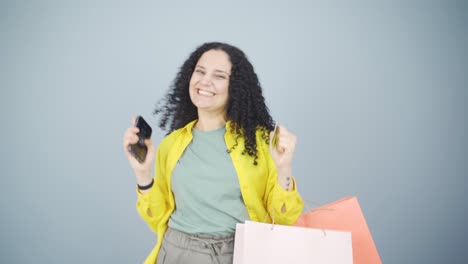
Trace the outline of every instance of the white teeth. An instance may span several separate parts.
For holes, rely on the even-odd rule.
[[[199,91],[198,89],[199,94],[206,96],[214,96],[214,93],[209,92],[205,91],[199,89]]]

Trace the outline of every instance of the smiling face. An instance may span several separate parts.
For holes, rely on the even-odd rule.
[[[202,111],[222,114],[225,115],[229,92],[229,79],[231,72],[232,65],[228,56],[224,51],[218,50],[209,50],[202,55],[198,61],[190,80],[189,89],[190,97],[193,103],[197,108],[199,112]]]

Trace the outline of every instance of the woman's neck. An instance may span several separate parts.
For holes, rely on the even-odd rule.
[[[204,131],[209,131],[217,129],[222,127],[225,126],[226,122],[226,118],[224,114],[213,114],[199,111],[198,114],[198,120],[195,125],[194,127],[199,130]]]

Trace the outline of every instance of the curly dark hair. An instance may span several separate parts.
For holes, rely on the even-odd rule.
[[[163,130],[168,131],[168,134],[175,130],[183,127],[190,122],[198,118],[198,114],[196,106],[192,102],[189,93],[189,84],[192,74],[199,59],[204,53],[210,50],[221,50],[228,54],[229,59],[232,65],[231,74],[229,81],[229,93],[227,107],[227,119],[231,121],[230,132],[236,135],[236,143],[228,152],[232,151],[238,144],[238,138],[245,137],[243,155],[246,153],[254,159],[253,163],[257,166],[257,153],[256,130],[260,129],[262,138],[268,145],[269,139],[269,132],[273,130],[274,126],[274,122],[265,103],[260,83],[252,65],[242,51],[236,47],[225,43],[216,42],[204,43],[196,49],[183,64],[175,78],[167,94],[159,103],[154,111],[155,115],[162,115],[158,126]]]

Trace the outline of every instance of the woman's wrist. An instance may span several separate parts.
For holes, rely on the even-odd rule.
[[[139,190],[144,191],[151,189],[151,187],[152,187],[154,183],[154,179],[152,177],[150,181],[150,182],[146,184],[142,185],[137,183],[137,186]]]
[[[152,174],[152,170],[149,168],[134,168],[134,172],[138,180],[139,179],[147,179],[151,178]]]
[[[288,191],[290,191],[292,188],[292,184],[293,186],[292,180],[291,167],[286,167],[284,168],[279,168],[277,171],[278,178],[278,182],[282,188]]]
[[[137,175],[137,184],[142,186],[150,184],[150,182],[151,182],[153,178],[149,176],[150,177],[144,176],[146,177],[138,177]]]

